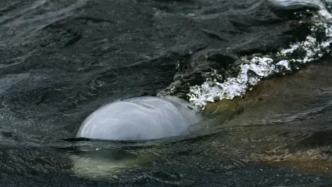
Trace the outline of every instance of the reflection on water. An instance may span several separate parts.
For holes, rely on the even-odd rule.
[[[293,75],[263,81],[243,98],[238,98],[232,101],[224,101],[209,104],[205,112],[207,119],[198,132],[194,132],[191,136],[137,143],[105,142],[81,142],[77,148],[80,152],[71,157],[73,164],[73,171],[80,177],[103,181],[110,181],[127,184],[142,184],[205,185],[209,184],[244,185],[253,186],[257,184],[266,186],[275,185],[291,185],[329,184],[330,180],[332,167],[332,133],[331,121],[332,103],[332,64],[328,62],[323,62],[318,64],[311,65]],[[247,184],[248,180],[252,184]]]

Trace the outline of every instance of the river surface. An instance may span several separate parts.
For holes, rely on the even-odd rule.
[[[327,41],[331,42],[327,31],[329,24],[316,24],[319,6],[310,3],[284,7],[270,3],[279,1],[255,0],[107,0],[0,0],[0,186],[230,186],[327,186],[332,184],[332,59]],[[190,101],[207,103],[202,113],[204,120],[193,127],[186,135],[150,141],[103,141],[75,138],[78,129],[88,115],[104,104],[133,97],[158,95],[173,95]],[[246,87],[247,92],[228,100],[213,96],[216,102],[202,100],[203,96],[193,98],[192,91],[205,82],[227,82],[227,77],[236,77],[241,70],[241,64],[250,63],[252,56],[264,59],[269,58],[275,60],[284,58],[291,63],[265,76],[252,68],[248,74],[261,81]],[[311,49],[307,41],[314,36],[323,49],[310,57]],[[296,44],[302,45],[302,52],[285,50]],[[279,57],[280,51],[287,55]],[[323,35],[320,28],[326,29]]]

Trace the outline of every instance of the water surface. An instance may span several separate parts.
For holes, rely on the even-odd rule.
[[[102,0],[98,1],[86,0],[81,1],[67,0],[1,0],[0,5],[0,182],[0,186],[97,186],[114,185],[147,186],[173,185],[184,186],[315,186],[331,184],[331,112],[332,92],[331,61],[329,55],[310,65],[299,66],[299,72],[287,72],[287,76],[280,75],[261,82],[243,97],[209,104],[204,112],[205,120],[192,129],[189,135],[142,142],[100,141],[74,138],[80,125],[87,116],[101,106],[116,100],[142,96],[154,96],[160,93],[170,93],[188,100],[189,87],[202,84],[208,76],[222,81],[226,77],[236,76],[242,57],[246,55],[269,55],[289,47],[292,43],[304,41],[311,32],[311,19],[316,13],[317,7],[307,6],[285,10],[272,7],[268,0],[213,0],[168,1],[150,0]]]

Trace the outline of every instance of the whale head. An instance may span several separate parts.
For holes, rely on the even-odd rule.
[[[86,138],[108,140],[146,140],[164,138],[183,134],[188,130],[189,126],[200,121],[200,116],[193,110],[188,107],[189,103],[183,100],[173,97],[157,98],[159,97],[138,97],[114,102],[101,107],[87,117],[80,127],[76,136]]]

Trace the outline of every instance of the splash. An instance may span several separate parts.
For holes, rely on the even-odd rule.
[[[207,103],[225,99],[233,99],[234,97],[241,96],[249,89],[256,85],[261,79],[266,78],[272,75],[293,71],[298,69],[302,65],[319,59],[326,54],[330,53],[330,45],[332,42],[332,31],[331,22],[332,16],[323,5],[321,1],[300,1],[296,0],[292,1],[279,0],[281,1],[271,0],[270,2],[276,6],[283,7],[281,6],[300,5],[307,2],[314,3],[316,2],[315,6],[318,6],[320,10],[318,12],[312,19],[313,24],[311,28],[311,33],[313,34],[308,35],[304,41],[294,43],[289,46],[289,48],[283,49],[276,53],[264,56],[258,54],[254,54],[250,56],[244,56],[240,59],[244,62],[240,66],[240,71],[236,77],[229,77],[223,82],[219,82],[216,80],[206,80],[203,84],[190,87],[190,92],[188,93],[189,101],[199,109],[200,108],[204,109]]]

